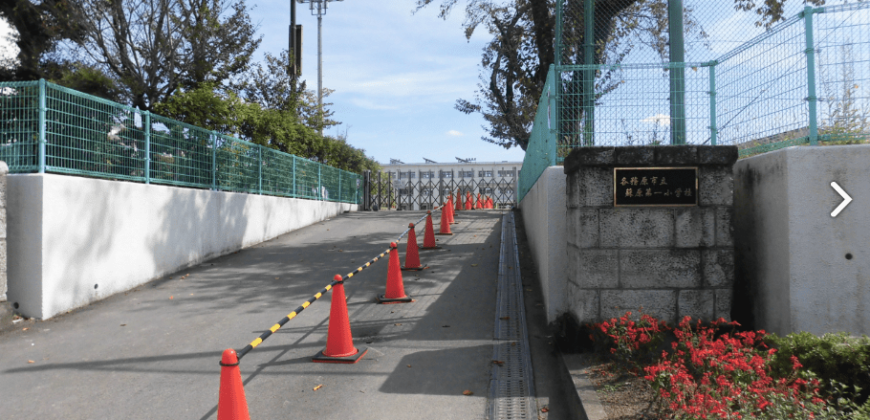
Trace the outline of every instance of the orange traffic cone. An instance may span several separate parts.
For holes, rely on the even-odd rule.
[[[427,250],[440,249],[441,247],[436,245],[436,241],[434,237],[434,228],[432,220],[431,211],[428,211],[425,229],[423,247],[419,248],[422,250]]]
[[[405,265],[400,270],[409,271],[422,271],[425,267],[421,264],[418,251],[418,247],[416,242],[415,225],[410,222],[408,237],[406,247]]]
[[[477,198],[475,204],[475,209],[482,209],[483,207],[481,200],[481,196],[479,192],[477,195]]]
[[[223,352],[220,364],[221,368],[218,409],[217,414],[218,420],[250,420],[245,395],[238,365],[239,363],[236,353],[233,349],[227,349]]]
[[[471,210],[473,206],[473,197],[471,193],[472,192],[467,192],[466,195],[465,206],[465,210]]]
[[[382,304],[392,304],[413,302],[413,299],[405,294],[401,272],[397,247],[397,243],[393,242],[390,245],[390,256],[388,268],[388,275],[386,289],[386,294],[377,296],[378,302]]]
[[[449,205],[444,209],[448,211],[447,212],[448,223],[451,224],[457,224],[460,222],[455,221],[454,216],[454,212],[452,202],[451,200]]]
[[[453,235],[450,229],[450,224],[448,218],[449,211],[442,209],[442,213],[440,219],[440,231],[436,235]]]
[[[463,206],[462,201],[462,197],[459,191],[457,191],[456,198],[455,211],[457,212],[461,211]]]
[[[325,363],[335,363],[352,364],[358,362],[367,352],[366,348],[355,349],[352,340],[352,336],[346,304],[346,299],[343,287],[343,282],[338,282],[332,290],[332,298],[330,311],[327,342],[325,349],[312,358],[312,362]],[[342,276],[337,274],[333,280],[341,281]]]
[[[485,206],[486,209],[493,209],[493,205],[492,200],[490,197],[487,197],[485,203],[486,203]]]

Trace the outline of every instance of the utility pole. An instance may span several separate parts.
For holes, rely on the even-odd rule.
[[[320,131],[320,135],[323,136],[323,121],[322,86],[322,18],[326,13],[327,6],[329,1],[344,1],[342,0],[297,0],[301,3],[308,3],[312,15],[317,16],[318,22],[318,109],[320,113],[320,120],[321,126]]]

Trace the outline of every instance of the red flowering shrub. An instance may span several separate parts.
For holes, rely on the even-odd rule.
[[[619,367],[637,374],[641,373],[644,363],[652,361],[655,356],[655,351],[663,341],[665,332],[669,329],[665,322],[645,314],[641,315],[640,319],[637,323],[631,319],[631,312],[627,312],[624,316],[607,321],[591,326],[594,333],[599,336],[597,341],[594,335],[589,336],[594,341],[603,342],[609,349]]]
[[[806,373],[798,374],[802,366],[796,357],[791,358],[791,371],[787,376],[771,377],[771,358],[776,350],[767,348],[764,342],[765,331],[756,331],[716,334],[723,327],[740,325],[720,319],[705,327],[699,320],[693,328],[690,317],[685,317],[672,332],[676,340],[671,344],[671,351],[664,350],[657,361],[642,366],[638,361],[639,352],[648,351],[653,341],[661,341],[668,327],[662,322],[643,315],[642,323],[633,323],[628,312],[623,318],[595,325],[612,341],[611,353],[623,362],[636,367],[632,370],[648,380],[661,399],[661,406],[676,419],[810,419],[837,418],[818,393],[819,381]]]

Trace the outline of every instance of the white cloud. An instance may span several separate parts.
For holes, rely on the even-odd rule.
[[[370,100],[357,98],[350,98],[349,102],[361,108],[373,110],[395,110],[399,108],[397,106],[376,102]]]
[[[458,137],[460,136],[464,136],[464,133],[461,132],[456,130],[450,130],[445,133],[450,136],[454,136]]]
[[[659,113],[641,120],[641,122],[648,123],[652,123],[663,126],[668,126],[670,123],[670,116]]]

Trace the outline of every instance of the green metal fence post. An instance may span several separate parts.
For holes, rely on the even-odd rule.
[[[806,47],[805,52],[807,56],[808,97],[809,127],[809,132],[810,144],[814,146],[818,145],[817,105],[816,87],[815,78],[815,62],[813,30],[813,16],[814,8],[806,5],[802,14],[805,22]]]
[[[669,49],[670,75],[670,100],[671,104],[670,123],[672,128],[671,137],[671,144],[676,145],[686,144],[685,107],[685,83],[683,17],[683,5],[682,0],[668,0]]]
[[[317,194],[319,198],[318,199],[322,201],[323,199],[323,190],[321,174],[322,164],[318,163],[318,187]]]
[[[546,86],[548,86],[548,90],[542,93],[549,95],[548,96],[549,115],[551,119],[550,123],[553,124],[548,131],[547,139],[550,144],[551,142],[550,149],[551,153],[549,166],[555,166],[556,164],[558,148],[558,127],[556,124],[556,115],[558,115],[555,84],[556,76],[556,69],[555,65],[551,64],[548,73]]]
[[[298,196],[297,192],[296,177],[296,160],[297,158],[294,154],[292,157],[292,178],[293,176],[292,183],[293,187],[292,190],[292,194],[293,198]]]
[[[39,173],[45,173],[46,165],[46,83],[44,79],[39,79],[39,86],[38,123],[39,124],[38,131],[38,169]]]
[[[584,3],[584,64],[588,67],[582,72],[583,88],[583,101],[584,125],[583,140],[584,146],[594,146],[594,119],[595,107],[594,88],[595,70],[592,66],[595,64],[594,51],[595,47],[594,40],[594,23],[595,25],[594,1],[590,0],[585,0]]]
[[[150,184],[150,162],[151,148],[150,141],[151,135],[150,112],[144,110],[143,115],[143,124],[145,143],[145,157],[144,161],[145,167],[144,173],[145,179],[145,184]]]
[[[556,16],[555,41],[555,64],[557,67],[561,66],[562,56],[562,27],[563,5],[563,1],[557,1]]]
[[[212,131],[213,136],[212,159],[212,189],[217,190],[216,182],[217,168],[217,161],[216,156],[217,152],[219,135],[216,131]]]
[[[341,196],[342,188],[342,173],[343,172],[339,171],[339,184],[338,189],[339,187],[338,197],[338,201],[342,201],[342,194]]]
[[[717,135],[716,112],[716,95],[715,72],[715,68],[718,63],[715,60],[709,63],[708,71],[709,69],[709,84],[710,88],[709,92],[710,112],[710,133],[711,145],[717,145]]]
[[[258,144],[258,190],[260,195],[262,195],[262,168],[263,164],[262,157],[262,146]]]

